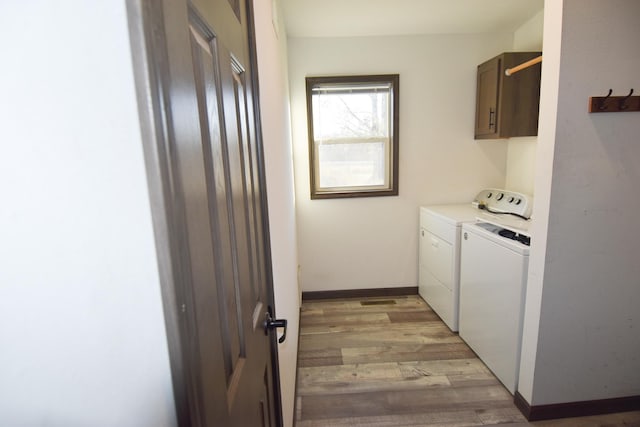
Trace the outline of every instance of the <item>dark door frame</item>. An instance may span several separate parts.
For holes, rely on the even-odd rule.
[[[151,0],[126,0],[130,40],[140,123],[152,214],[164,315],[177,421],[179,426],[191,426],[194,419],[198,419],[198,393],[196,375],[190,362],[193,356],[189,350],[188,339],[190,326],[196,322],[192,315],[184,316],[179,302],[188,298],[180,282],[181,272],[179,237],[184,232],[176,219],[182,215],[172,201],[172,181],[168,154],[171,124],[166,91],[168,78],[168,62],[162,2]],[[275,313],[267,198],[265,181],[264,152],[261,129],[258,77],[253,5],[252,0],[242,0],[246,2],[251,76],[254,93],[252,106],[255,117],[257,150],[264,237],[265,268],[268,294],[266,300]],[[278,355],[276,334],[270,334],[270,345],[277,426],[283,426]]]

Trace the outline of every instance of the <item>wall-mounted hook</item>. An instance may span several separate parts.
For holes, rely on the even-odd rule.
[[[627,96],[622,99],[619,104],[619,110],[626,110],[630,107],[629,106],[627,103],[627,102],[632,95],[634,91],[633,88],[632,88]]]
[[[607,95],[603,98],[601,99],[599,107],[600,110],[605,110],[609,108],[605,105],[607,100],[609,99],[612,94],[612,89],[609,89],[609,91]]]
[[[588,112],[591,113],[604,113],[627,112],[636,112],[640,111],[640,96],[632,96],[635,90],[631,89],[628,95],[624,96],[612,96],[612,89],[609,89],[608,95],[604,96],[589,97]]]

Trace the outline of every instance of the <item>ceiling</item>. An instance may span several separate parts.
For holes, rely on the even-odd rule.
[[[278,0],[289,37],[339,37],[428,34],[460,34],[512,32],[543,8],[544,0]]]

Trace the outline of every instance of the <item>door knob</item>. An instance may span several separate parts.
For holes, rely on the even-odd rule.
[[[287,319],[273,319],[268,311],[265,315],[264,327],[265,335],[269,335],[268,334],[270,330],[280,328],[284,328],[283,334],[278,340],[279,343],[283,343],[286,339]]]

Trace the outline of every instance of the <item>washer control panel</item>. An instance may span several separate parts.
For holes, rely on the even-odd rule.
[[[488,208],[489,211],[493,211],[505,213],[513,213],[527,218],[531,217],[533,201],[533,197],[522,193],[499,189],[485,189],[479,192],[472,203],[476,207],[480,207],[481,204]]]

